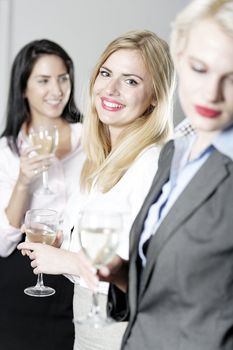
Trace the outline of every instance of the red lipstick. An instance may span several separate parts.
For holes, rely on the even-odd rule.
[[[198,113],[199,114],[204,117],[209,118],[217,118],[221,113],[221,111],[220,110],[216,110],[212,109],[202,106],[197,105],[196,104],[195,109]]]

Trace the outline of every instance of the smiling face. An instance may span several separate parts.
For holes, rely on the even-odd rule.
[[[69,98],[71,90],[71,85],[69,76],[63,60],[57,56],[44,54],[37,60],[29,77],[25,92],[25,98],[27,98],[31,116],[32,123],[37,124],[49,123],[52,118],[60,118]]]
[[[109,126],[111,137],[117,137],[122,130],[138,118],[142,116],[147,109],[153,102],[153,94],[152,81],[149,73],[140,55],[139,51],[128,49],[120,49],[109,56],[102,66],[96,79],[94,84],[93,91],[94,101],[99,118],[103,123]]]
[[[224,129],[233,123],[233,38],[225,33],[220,26],[210,19],[207,19],[200,22],[190,31],[186,46],[177,59],[177,64],[179,79],[179,93],[181,104],[186,115],[190,120],[197,132],[214,133]]]

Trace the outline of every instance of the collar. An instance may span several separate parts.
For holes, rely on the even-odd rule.
[[[217,136],[214,140],[213,142],[213,146],[220,152],[227,156],[232,160],[233,160],[233,124],[232,126],[224,130],[219,134]]]
[[[221,153],[227,156],[232,160],[233,160],[233,125],[228,128],[220,132],[215,138],[212,143],[208,148],[211,146],[218,150]],[[179,153],[183,153],[182,152],[186,154],[190,151],[190,147],[194,141],[196,135],[190,135],[192,134],[175,139],[175,147],[176,151],[179,150]]]

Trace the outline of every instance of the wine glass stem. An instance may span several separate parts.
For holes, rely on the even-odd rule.
[[[45,169],[42,173],[42,175],[43,185],[44,189],[48,190],[49,189],[48,186],[48,173]]]
[[[43,278],[43,274],[41,273],[39,273],[37,279],[36,287],[43,288],[44,287]]]
[[[100,308],[98,298],[98,293],[97,291],[93,291],[92,296],[92,308],[91,313],[96,316],[98,316],[100,313]]]

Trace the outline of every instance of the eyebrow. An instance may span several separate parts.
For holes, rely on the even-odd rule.
[[[187,57],[190,59],[188,60],[198,61],[200,63],[204,64],[206,63],[199,58],[192,56]]]
[[[39,74],[34,76],[36,77],[34,78],[49,78],[52,76],[50,75],[43,74]],[[58,77],[67,76],[65,75],[69,76],[69,73],[61,73],[63,74],[59,74]]]
[[[132,77],[132,76],[136,77],[142,81],[144,80],[142,77],[136,74],[132,73],[123,73],[122,75],[125,77]],[[112,73],[112,71],[106,67],[103,66],[99,69],[104,69],[111,73]]]

